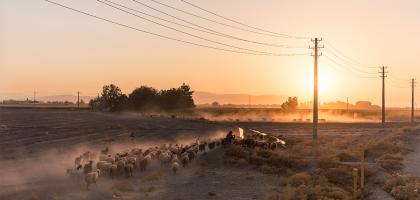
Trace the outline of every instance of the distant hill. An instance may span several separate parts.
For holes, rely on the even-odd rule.
[[[243,105],[247,105],[250,103],[253,105],[266,105],[281,104],[288,99],[286,98],[288,97],[277,95],[259,95],[237,94],[219,94],[207,92],[195,92],[193,95],[194,100],[196,104],[210,104],[216,101],[220,104],[228,104]]]

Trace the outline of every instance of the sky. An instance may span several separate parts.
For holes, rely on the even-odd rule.
[[[191,86],[193,90],[220,93],[263,95],[272,94],[287,96],[297,96],[303,101],[312,99],[313,57],[309,55],[291,56],[247,55],[204,48],[173,41],[112,24],[70,11],[42,0],[0,0],[0,99],[32,97],[34,91],[41,96],[68,94],[96,95],[104,84],[114,83],[127,93],[138,86],[147,85],[162,89],[176,87],[185,82]],[[235,29],[180,13],[149,0],[138,0],[162,11],[209,29],[249,40],[273,44],[288,45],[302,48],[286,48],[272,47],[230,39],[162,22],[190,34],[186,35],[114,9],[95,0],[53,0],[62,4],[137,28],[191,42],[223,48],[232,49],[219,43],[243,48],[279,54],[310,53],[309,45],[313,45],[309,38],[322,37],[321,45],[325,45],[319,64],[320,88],[320,102],[345,101],[348,96],[351,103],[364,99],[380,105],[381,95],[381,80],[378,76],[378,66],[387,65],[388,77],[386,81],[386,100],[388,106],[409,106],[411,98],[409,78],[420,77],[420,11],[420,0],[354,0],[350,1],[338,0],[258,0],[189,0],[190,2],[240,22],[277,33],[308,37],[308,39],[295,39],[266,36]],[[157,0],[163,3],[230,25],[241,26],[192,7],[179,0]],[[111,0],[134,9],[167,19],[177,21],[130,0]],[[337,55],[351,58],[352,62],[340,60]],[[220,42],[213,43],[191,35]]]

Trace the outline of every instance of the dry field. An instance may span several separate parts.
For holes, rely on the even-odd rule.
[[[52,109],[0,109],[0,199],[184,199],[315,199],[324,197],[349,200],[352,186],[351,167],[357,167],[359,144],[366,145],[367,178],[367,188],[363,194],[365,198],[376,199],[392,198],[385,190],[385,183],[390,174],[399,171],[416,171],[412,166],[418,161],[412,142],[419,132],[415,128],[403,123],[390,123],[384,132],[378,124],[366,123],[324,123],[320,125],[318,147],[315,152],[310,141],[312,128],[311,124],[299,123],[257,122],[214,122],[197,119],[175,119],[170,117],[144,116],[137,114],[109,114],[96,112]],[[170,170],[154,164],[144,173],[137,173],[131,178],[121,178],[114,180],[104,177],[99,177],[98,184],[87,191],[82,178],[68,176],[65,170],[73,165],[75,157],[87,150],[98,151],[107,146],[114,152],[137,146],[152,146],[167,143],[190,143],[198,139],[222,137],[227,131],[238,127],[252,129],[283,136],[288,144],[286,148],[273,151],[248,150],[238,146],[227,149],[219,149],[203,154],[186,168],[182,168],[178,175],[173,175]],[[129,139],[132,132],[136,137],[135,144]],[[404,160],[406,153],[410,162]]]

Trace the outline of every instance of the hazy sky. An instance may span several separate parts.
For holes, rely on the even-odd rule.
[[[274,94],[299,97],[308,100],[312,98],[311,81],[313,70],[313,56],[284,57],[245,55],[218,51],[179,43],[127,29],[79,14],[48,3],[42,0],[0,0],[0,99],[31,96],[35,89],[40,96],[63,94],[74,94],[79,90],[85,95],[96,95],[103,84],[114,83],[127,92],[138,86],[146,84],[162,89],[177,86],[185,82],[191,85],[194,90],[223,93]],[[407,80],[412,77],[420,77],[420,0],[354,0],[350,1],[338,0],[288,0],[189,0],[194,3],[223,15],[254,26],[281,33],[311,37],[322,37],[336,48],[346,55],[372,67],[387,65],[392,79],[387,86],[387,100],[390,106],[408,106],[410,102],[410,93]],[[381,83],[377,74],[366,74],[359,71],[376,73],[379,69],[373,68],[354,69],[335,65],[322,56],[320,63],[321,101],[344,100],[348,96],[351,102],[359,100],[369,100],[380,104]],[[208,45],[221,46],[187,36],[110,8],[93,0],[76,0],[72,1],[56,0],[57,2],[132,26],[165,35]],[[311,44],[309,40],[284,39],[259,35],[236,30],[179,13],[147,0],[138,0],[166,12],[221,32],[248,39],[268,43],[284,44],[305,47]],[[288,49],[264,46],[237,41],[170,25],[191,33],[229,44],[257,50],[280,53],[311,52],[307,49]],[[237,26],[229,22],[188,6],[179,0],[158,0],[171,5],[200,15]],[[148,13],[169,19],[168,17],[147,9],[129,0],[112,0]],[[341,61],[327,50],[321,50],[325,55],[335,60]]]

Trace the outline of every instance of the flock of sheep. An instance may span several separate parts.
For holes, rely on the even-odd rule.
[[[280,145],[284,145],[284,142],[272,136],[269,137],[264,133],[252,131],[252,133],[244,136],[243,129],[240,137],[230,141],[226,138],[196,142],[192,144],[184,146],[184,145],[173,144],[151,147],[146,149],[134,148],[111,155],[108,148],[104,149],[99,153],[88,151],[75,158],[73,167],[67,170],[68,174],[74,175],[83,173],[86,186],[88,191],[91,184],[95,184],[100,176],[113,178],[122,177],[132,177],[134,173],[140,173],[146,171],[152,162],[159,163],[161,167],[170,169],[175,176],[177,172],[181,167],[185,167],[199,155],[227,145],[241,145],[245,147],[252,148],[257,147],[269,149],[277,148]]]

